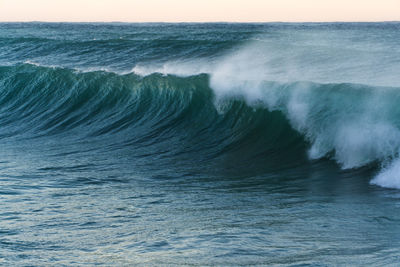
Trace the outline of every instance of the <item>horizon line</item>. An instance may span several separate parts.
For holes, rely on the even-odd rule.
[[[388,20],[366,21],[343,21],[339,20],[325,21],[61,21],[63,20],[57,21],[44,21],[38,20],[24,21],[12,20],[8,21],[4,21],[0,20],[0,23],[119,23],[134,24],[132,23],[141,24],[208,24],[216,23],[239,24],[255,24],[278,23],[290,23],[294,24],[299,23],[297,24],[304,23],[399,23],[400,20]]]

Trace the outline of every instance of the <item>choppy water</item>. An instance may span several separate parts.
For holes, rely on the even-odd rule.
[[[400,261],[400,105],[400,23],[267,24],[90,24],[0,23],[0,264],[9,265],[202,265],[394,265]]]

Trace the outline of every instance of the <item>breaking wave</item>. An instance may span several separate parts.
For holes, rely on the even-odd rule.
[[[235,75],[223,68],[211,73],[199,73],[189,76],[155,73],[143,74],[129,73],[124,75],[102,71],[80,72],[71,69],[39,66],[31,64],[21,64],[14,66],[0,66],[0,138],[33,138],[49,136],[71,136],[82,139],[88,138],[113,139],[120,145],[136,147],[155,145],[151,153],[155,154],[169,150],[170,156],[188,154],[201,160],[212,159],[238,150],[246,161],[259,160],[275,165],[283,158],[288,162],[298,163],[326,158],[334,160],[344,169],[358,168],[372,164],[381,164],[381,170],[371,182],[380,186],[400,188],[399,166],[400,136],[400,88],[347,83],[320,83],[305,81],[270,81],[239,74]]]

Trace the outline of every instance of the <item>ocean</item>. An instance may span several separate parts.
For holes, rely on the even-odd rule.
[[[163,23],[0,23],[0,264],[6,266],[81,266],[88,265],[125,266],[250,266],[371,266],[398,265],[400,258],[400,23],[200,23],[167,24]]]

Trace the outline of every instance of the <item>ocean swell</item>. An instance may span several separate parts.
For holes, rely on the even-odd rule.
[[[399,88],[347,83],[328,83],[267,81],[255,76],[251,77],[222,72],[181,77],[156,73],[140,76],[132,73],[123,75],[99,71],[81,73],[70,69],[42,67],[29,64],[0,67],[0,138],[32,138],[47,136],[71,136],[82,139],[95,138],[114,139],[122,145],[134,148],[157,144],[154,154],[166,149],[166,140],[175,140],[176,146],[168,148],[175,154],[189,153],[209,159],[223,156],[237,150],[249,161],[262,157],[265,162],[284,158],[288,161],[303,162],[306,150],[309,160],[329,158],[335,161],[344,169],[357,168],[376,163],[382,164],[382,170],[371,182],[381,186],[400,188],[398,173],[398,156],[400,148],[400,109],[398,105],[400,98]]]

